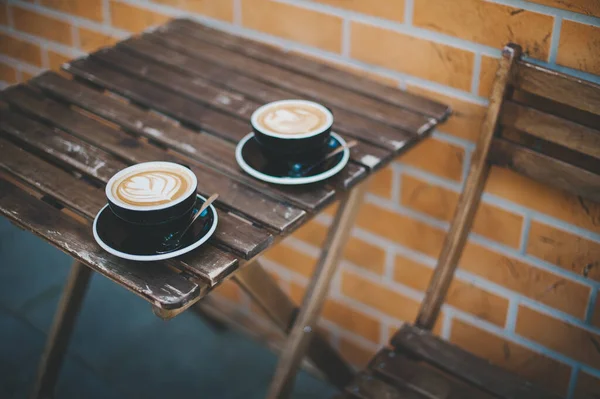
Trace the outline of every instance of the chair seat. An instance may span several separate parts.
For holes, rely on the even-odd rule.
[[[392,348],[386,348],[377,353],[366,369],[357,375],[352,384],[346,388],[342,398],[413,399],[468,399],[472,398],[483,399],[499,398],[524,399],[559,399],[560,396],[552,394],[511,373],[434,336],[429,332],[405,324],[392,339]]]

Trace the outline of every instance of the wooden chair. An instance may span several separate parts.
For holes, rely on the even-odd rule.
[[[436,268],[414,326],[405,325],[396,333],[391,342],[392,349],[383,349],[374,357],[365,371],[361,372],[343,394],[343,398],[431,398],[520,398],[524,399],[545,398],[560,398],[490,363],[433,336],[430,332],[440,312],[468,235],[492,164],[510,168],[529,177],[578,195],[581,201],[600,201],[600,86],[522,61],[520,47],[510,43],[504,49],[493,87],[490,103],[473,158],[470,170]]]

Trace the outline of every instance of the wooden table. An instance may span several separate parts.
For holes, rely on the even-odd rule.
[[[421,140],[450,113],[448,107],[275,48],[182,19],[62,66],[66,73],[49,72],[0,93],[0,212],[15,224],[40,236],[75,259],[41,362],[33,397],[50,395],[92,270],[104,275],[150,302],[157,316],[171,318],[192,305],[231,276],[288,336],[268,397],[285,397],[290,391],[297,368],[305,352],[317,367],[340,388],[351,380],[352,370],[314,329],[331,278],[353,222],[368,177]],[[102,187],[115,172],[133,163],[162,159],[189,165],[199,178],[199,192],[206,196],[218,191],[219,226],[209,244],[176,259],[150,263],[140,263],[119,259],[103,251],[92,238],[91,221],[106,202]],[[360,142],[351,152],[351,162],[337,175],[324,182],[300,187],[285,187],[261,183],[242,172],[234,160],[235,143],[248,133],[250,113],[265,102],[290,98],[312,99],[330,107],[335,115],[334,132]],[[337,200],[341,200],[316,269],[299,310],[261,266],[256,257]]]

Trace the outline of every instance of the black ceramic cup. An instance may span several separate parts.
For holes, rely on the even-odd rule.
[[[137,227],[140,233],[156,236],[167,236],[171,233],[175,233],[185,227],[190,222],[196,201],[197,179],[194,173],[185,166],[169,162],[147,162],[134,165],[124,169],[113,176],[107,184],[105,191],[111,211],[119,218]]]
[[[333,114],[326,106],[310,101],[293,99],[273,102],[261,106],[252,114],[251,123],[255,137],[265,157],[271,161],[291,163],[302,162],[308,162],[319,159],[323,156],[327,150],[333,121]]]

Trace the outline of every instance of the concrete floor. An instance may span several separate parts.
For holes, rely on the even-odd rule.
[[[55,398],[99,399],[166,398],[170,399],[187,398],[264,398],[277,358],[269,350],[234,331],[216,333],[191,312],[187,312],[166,323],[153,315],[149,304],[102,276],[94,275],[73,335],[68,355],[61,371]],[[69,257],[31,234],[18,229],[0,216],[0,399],[19,399],[27,397],[44,343],[71,261]],[[297,379],[293,398],[329,398],[336,392],[330,385],[302,371]]]

